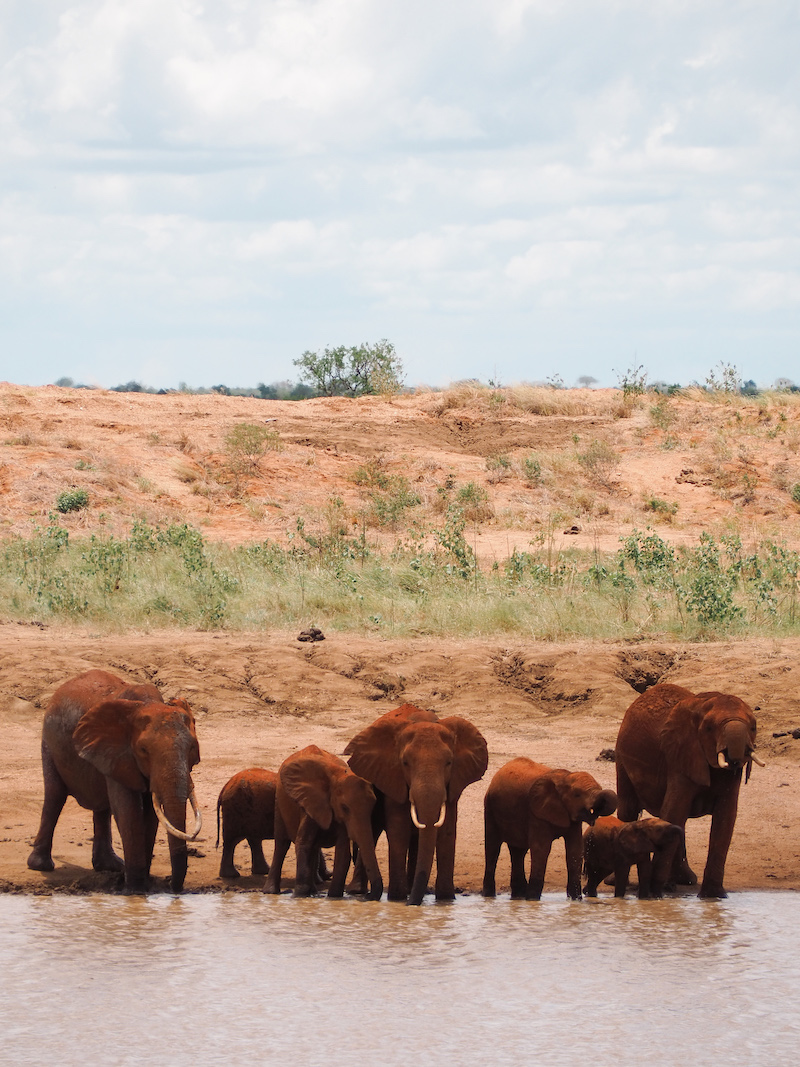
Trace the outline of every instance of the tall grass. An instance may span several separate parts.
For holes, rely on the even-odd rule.
[[[182,523],[160,528],[137,521],[126,538],[72,538],[56,519],[27,538],[10,539],[0,550],[0,589],[7,619],[87,623],[109,629],[176,627],[237,630],[289,629],[314,623],[324,629],[401,635],[484,636],[507,634],[553,640],[573,637],[616,638],[663,635],[689,639],[753,633],[777,635],[800,632],[797,591],[800,578],[800,554],[770,541],[748,552],[735,534],[715,539],[704,533],[694,546],[674,548],[650,529],[631,533],[613,554],[557,552],[549,544],[529,553],[516,551],[488,571],[480,568],[465,537],[464,512],[452,504],[440,528],[397,543],[392,553],[378,554],[362,537],[350,539],[337,532],[312,537],[300,522],[287,547],[272,541],[234,548],[205,540],[197,529]]]

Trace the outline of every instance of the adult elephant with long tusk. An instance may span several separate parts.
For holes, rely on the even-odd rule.
[[[625,821],[636,820],[643,809],[684,829],[687,819],[711,815],[711,824],[707,859],[699,896],[703,897],[724,897],[724,868],[734,829],[743,770],[748,781],[753,763],[764,766],[755,755],[756,720],[751,708],[738,697],[713,691],[696,694],[674,684],[658,684],[648,689],[631,704],[622,721],[616,745],[618,816]],[[695,884],[697,880],[686,859],[685,850],[681,848],[670,879],[680,884]]]
[[[154,846],[159,821],[168,834],[171,864],[171,887],[176,893],[182,889],[188,865],[187,842],[197,837],[202,824],[190,772],[200,759],[194,718],[188,704],[178,697],[165,704],[156,688],[148,684],[131,686],[108,672],[93,669],[65,683],[53,695],[43,718],[42,757],[45,793],[40,827],[27,863],[32,870],[53,871],[52,844],[55,826],[68,796],[73,796],[81,806],[93,811],[94,827],[92,862],[95,870],[124,871],[126,892],[146,892]],[[124,862],[112,851],[110,815],[114,816],[122,841]],[[195,823],[189,832],[186,827],[187,802],[192,808]]]
[[[427,887],[435,853],[436,861],[435,893],[437,901],[454,899],[454,871],[458,799],[466,787],[482,778],[488,765],[487,743],[474,725],[457,715],[440,719],[431,711],[407,704],[380,717],[354,737],[345,749],[352,770],[372,783],[383,795],[383,808],[389,853],[389,875],[388,898],[420,905]]]

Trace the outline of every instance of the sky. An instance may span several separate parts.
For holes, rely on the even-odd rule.
[[[800,10],[795,0],[175,0],[0,0],[0,379],[38,386],[63,377],[107,387],[134,379],[154,387],[244,385],[298,378],[292,361],[308,350],[389,339],[395,346],[409,386],[475,378],[502,384],[590,377],[611,386],[640,366],[650,379],[687,384],[728,366],[764,386],[783,376],[800,382]]]

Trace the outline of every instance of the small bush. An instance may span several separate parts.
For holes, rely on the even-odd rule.
[[[607,485],[619,461],[619,456],[607,442],[598,440],[593,440],[583,453],[578,453],[577,458],[578,462],[592,481]]]
[[[226,452],[229,458],[229,466],[234,474],[241,474],[248,470],[257,470],[260,459],[269,451],[282,451],[282,443],[277,433],[260,425],[248,423],[240,423],[231,429],[225,439]]]
[[[659,518],[667,522],[671,522],[678,510],[679,506],[677,502],[669,502],[660,498],[650,497],[645,499],[643,506],[643,510],[654,513]]]
[[[485,461],[486,470],[488,471],[488,479],[491,484],[497,483],[511,476],[512,472],[512,465],[511,460],[507,454],[495,454],[487,457]]]
[[[489,501],[488,493],[486,489],[474,482],[469,482],[459,488],[456,494],[456,501],[458,506],[463,512],[464,518],[473,522],[485,521],[493,516],[493,510]]]
[[[795,483],[792,487],[790,491],[790,495],[793,502],[799,506],[800,506],[800,483]]]
[[[523,478],[528,486],[532,487],[536,487],[540,485],[542,480],[541,462],[532,454],[523,458],[521,465]]]
[[[89,496],[86,490],[81,488],[75,488],[61,492],[56,500],[56,510],[61,513],[65,514],[74,511],[81,510],[88,507],[89,503]]]

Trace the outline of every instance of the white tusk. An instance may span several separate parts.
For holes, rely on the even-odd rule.
[[[194,791],[193,790],[188,798],[191,805],[195,818],[195,826],[192,833],[188,833],[175,828],[168,819],[163,811],[163,807],[160,802],[155,793],[152,793],[153,806],[158,819],[168,834],[180,839],[188,841],[193,840],[197,837],[202,827],[202,816],[198,807]]]
[[[729,767],[729,765],[724,756],[724,752],[720,751],[718,754],[718,765],[721,769],[725,769]]]
[[[752,752],[749,758],[754,762],[760,767],[764,768],[767,765],[757,757]]]
[[[440,815],[438,821],[434,824],[437,829],[442,826],[445,820],[446,808],[446,802],[443,802],[441,808]]]
[[[427,829],[426,824],[422,824],[419,820],[417,814],[415,805],[413,801],[411,801],[410,809],[412,821],[414,825],[417,829]]]

